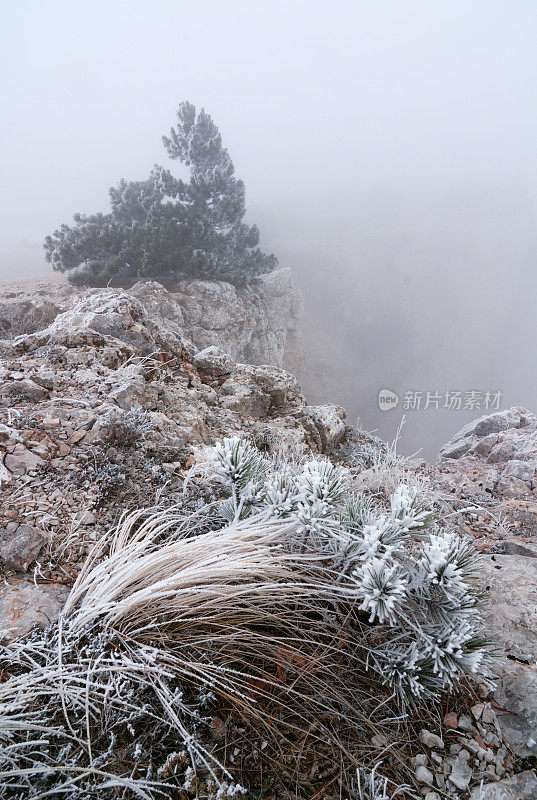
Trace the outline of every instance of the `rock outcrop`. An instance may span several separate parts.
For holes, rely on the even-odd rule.
[[[485,416],[465,426],[441,451],[442,458],[449,459],[476,458],[492,466],[496,479],[493,490],[498,496],[520,498],[532,498],[537,487],[536,483],[537,459],[537,417],[524,409],[516,407]]]
[[[241,288],[222,281],[189,281],[181,284],[174,296],[181,308],[185,326],[197,348],[202,349],[214,345],[231,355],[235,360],[253,364],[271,364],[280,366],[295,359],[299,333],[300,294],[288,269],[282,269],[259,278],[251,285]]]
[[[10,586],[0,596],[0,628],[18,635],[54,617],[61,604],[53,602],[54,596],[63,597],[63,585],[69,583],[89,549],[128,507],[165,502],[180,493],[194,449],[235,433],[246,436],[267,450],[286,449],[330,453],[346,436],[345,412],[336,406],[308,406],[294,377],[279,366],[242,363],[213,343],[199,351],[189,334],[180,301],[157,283],[134,286],[131,291],[105,289],[81,294],[45,328],[4,341],[0,377],[0,570]],[[276,361],[281,358],[285,325],[270,346]],[[253,346],[253,327],[247,346],[244,341],[239,350]]]
[[[531,760],[537,757],[537,417],[525,409],[516,407],[480,418],[464,427],[441,451],[441,459],[435,473],[437,485],[461,514],[461,528],[473,535],[483,554],[483,578],[489,601],[486,623],[497,645],[497,686],[493,699],[502,711],[502,733],[517,756]],[[485,796],[496,797],[498,791],[486,788]],[[511,789],[506,786],[505,798],[511,796]]]
[[[300,294],[289,269],[281,269],[259,278],[247,286],[237,287],[223,281],[182,281],[172,293],[156,282],[141,282],[126,290],[78,289],[65,284],[42,284],[29,293],[22,290],[0,292],[0,337],[12,339],[23,333],[36,333],[46,328],[54,329],[56,318],[62,312],[75,313],[84,318],[90,328],[94,302],[102,306],[104,290],[114,305],[116,317],[107,319],[108,328],[97,332],[112,336],[119,332],[121,339],[124,321],[128,323],[133,338],[137,312],[131,305],[129,312],[135,315],[130,321],[123,319],[120,304],[114,297],[128,295],[137,299],[145,310],[154,327],[162,328],[192,344],[194,352],[212,346],[218,347],[240,363],[281,365],[298,363]],[[57,324],[64,330],[67,322],[64,318]]]

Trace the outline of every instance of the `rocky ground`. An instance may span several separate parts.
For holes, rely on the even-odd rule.
[[[363,458],[364,475],[382,443],[345,425],[345,410],[333,405],[308,406],[295,378],[282,368],[286,347],[288,359],[296,358],[298,300],[285,273],[277,276],[257,290],[255,302],[242,291],[227,285],[194,283],[172,294],[157,283],[138,284],[130,290],[74,290],[62,284],[25,289],[9,288],[0,295],[0,512],[0,570],[5,583],[0,591],[0,627],[5,638],[23,635],[34,626],[54,619],[90,547],[128,508],[172,503],[182,492],[195,448],[236,433],[252,439],[261,449],[310,449],[356,465]],[[413,766],[429,800],[441,795],[478,797],[484,783],[483,797],[537,797],[537,631],[537,417],[518,407],[482,418],[467,426],[443,448],[438,464],[410,463],[405,467],[424,476],[436,490],[440,510],[473,538],[483,554],[484,583],[490,600],[488,624],[498,643],[498,686],[493,696],[476,697],[471,710],[449,705],[437,731],[422,730]]]
[[[237,433],[250,437],[264,449],[286,444],[329,453],[345,435],[344,411],[336,406],[308,407],[295,379],[280,367],[236,363],[232,357],[212,345],[199,351],[185,328],[180,303],[159,284],[143,284],[127,292],[112,289],[85,293],[73,306],[71,292],[63,286],[54,292],[54,298],[68,297],[70,309],[60,313],[52,312],[50,297],[16,300],[19,317],[28,302],[32,302],[32,318],[44,319],[50,313],[52,320],[50,326],[2,342],[0,377],[0,568],[7,583],[0,593],[0,610],[4,628],[21,635],[38,619],[44,621],[52,617],[62,603],[64,592],[92,544],[117,521],[121,510],[141,504],[170,503],[181,490],[194,447]]]

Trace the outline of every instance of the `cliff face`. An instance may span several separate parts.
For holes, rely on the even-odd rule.
[[[282,269],[264,276],[251,285],[241,288],[236,288],[230,284],[220,281],[191,281],[182,283],[174,297],[182,309],[185,325],[195,345],[200,349],[213,345],[220,347],[237,360],[253,364],[269,364],[283,366],[287,354],[292,355],[298,335],[300,304],[300,295],[289,269]]]
[[[237,287],[222,281],[186,281],[181,283],[176,292],[168,293],[156,282],[140,282],[126,292],[141,301],[151,318],[168,320],[180,328],[183,337],[194,344],[197,350],[210,346],[218,346],[237,361],[280,366],[296,363],[299,334],[300,294],[289,269],[281,269],[260,278],[249,286]],[[50,283],[39,285],[30,291],[22,290],[0,291],[0,335],[11,338],[19,333],[34,332],[53,322],[58,313],[71,309],[79,302],[99,295],[102,290],[90,289],[76,289],[65,284],[55,285]],[[121,290],[107,290],[118,295]]]

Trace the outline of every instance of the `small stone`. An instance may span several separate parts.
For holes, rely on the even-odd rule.
[[[230,374],[235,366],[235,363],[229,355],[215,346],[209,346],[197,353],[194,357],[194,364],[199,371],[212,374],[216,376],[221,376]]]
[[[223,738],[227,731],[227,727],[224,721],[220,717],[216,716],[211,719],[211,728],[214,734],[218,738]]]
[[[495,771],[497,775],[501,778],[505,775],[506,771],[504,766],[501,764],[495,763]]]
[[[461,730],[471,733],[475,733],[475,729],[469,717],[465,715],[461,715],[459,718],[457,727]]]
[[[460,752],[462,748],[460,744],[454,743],[452,743],[449,748],[449,750],[452,755],[456,755]]]
[[[180,463],[179,465],[174,462],[166,462],[161,465],[162,470],[168,474],[172,474],[178,469],[178,465],[180,469]]]
[[[79,442],[86,436],[87,432],[84,430],[79,430],[74,432],[71,438],[72,443],[76,443],[75,444]]]
[[[378,748],[382,748],[386,746],[387,742],[386,738],[384,736],[376,734],[371,738],[371,742],[374,746]]]
[[[79,526],[85,526],[94,525],[96,522],[96,517],[91,511],[87,510],[85,511],[81,511],[77,513],[75,518]]]
[[[443,759],[441,755],[433,751],[431,753],[431,758],[435,763],[439,765],[442,764]]]
[[[436,792],[428,792],[425,796],[425,800],[440,800],[440,795]]]
[[[456,712],[450,712],[444,716],[443,722],[445,727],[449,729],[456,729],[458,726],[458,718]]]
[[[33,381],[37,384],[47,389],[51,390],[54,388],[55,378],[54,374],[51,370],[41,369],[32,376]]]
[[[473,754],[478,756],[480,758],[484,758],[485,749],[480,746],[478,742],[474,739],[462,739],[461,737],[460,742],[463,748],[467,751]]]
[[[70,446],[65,443],[62,442],[59,446],[59,455],[63,457],[68,455],[72,451],[71,450]]]
[[[418,782],[432,784],[434,779],[433,773],[423,765],[417,767],[415,772]]]
[[[475,741],[477,741],[477,742],[481,748],[486,749],[487,745],[486,741],[485,741],[479,733],[476,733],[474,737]],[[488,735],[490,734],[485,734],[485,738]]]
[[[423,754],[418,754],[412,758],[412,761],[415,767],[419,766],[421,765],[426,766],[428,762],[428,758],[427,755]]]
[[[21,583],[14,586],[1,586],[0,591],[0,639],[11,639],[24,636],[36,626],[45,627],[57,619],[67,593],[62,587],[52,586],[37,587],[32,583]]]
[[[472,769],[468,762],[469,755],[466,751],[461,751],[456,758],[453,764],[453,767],[448,779],[449,782],[462,791],[466,790],[468,788],[472,775]]]
[[[22,399],[32,402],[38,403],[48,398],[49,394],[47,390],[40,386],[32,380],[28,378],[21,379],[3,383],[1,389],[1,393],[15,401]]]
[[[425,729],[422,729],[419,734],[419,738],[422,743],[427,747],[431,749],[435,748],[438,749],[444,749],[444,743],[442,739],[437,735]]]
[[[493,709],[491,708],[488,702],[484,707],[482,713],[481,720],[483,724],[493,725],[496,719],[496,715]]]
[[[472,715],[478,722],[481,718],[484,707],[483,703],[479,703],[472,706],[471,711]]]
[[[24,474],[29,471],[37,468],[45,463],[39,456],[31,452],[19,443],[13,448],[12,452],[6,455],[4,459],[4,465],[9,471],[18,475]]]

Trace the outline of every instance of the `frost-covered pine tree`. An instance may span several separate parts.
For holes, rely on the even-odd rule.
[[[75,226],[63,225],[45,240],[46,259],[56,271],[70,272],[69,279],[72,283],[98,286],[131,284],[139,279],[149,278],[172,284],[183,277],[218,278],[239,283],[274,269],[277,263],[275,256],[264,254],[259,248],[259,230],[244,223],[245,205],[245,184],[236,177],[233,162],[222,144],[221,135],[211,118],[203,109],[198,113],[192,103],[182,102],[177,111],[177,125],[163,141],[170,158],[181,162],[191,170],[189,183],[177,178],[168,170],[156,165],[145,181],[121,181],[109,190],[111,213],[86,215],[75,214]]]

